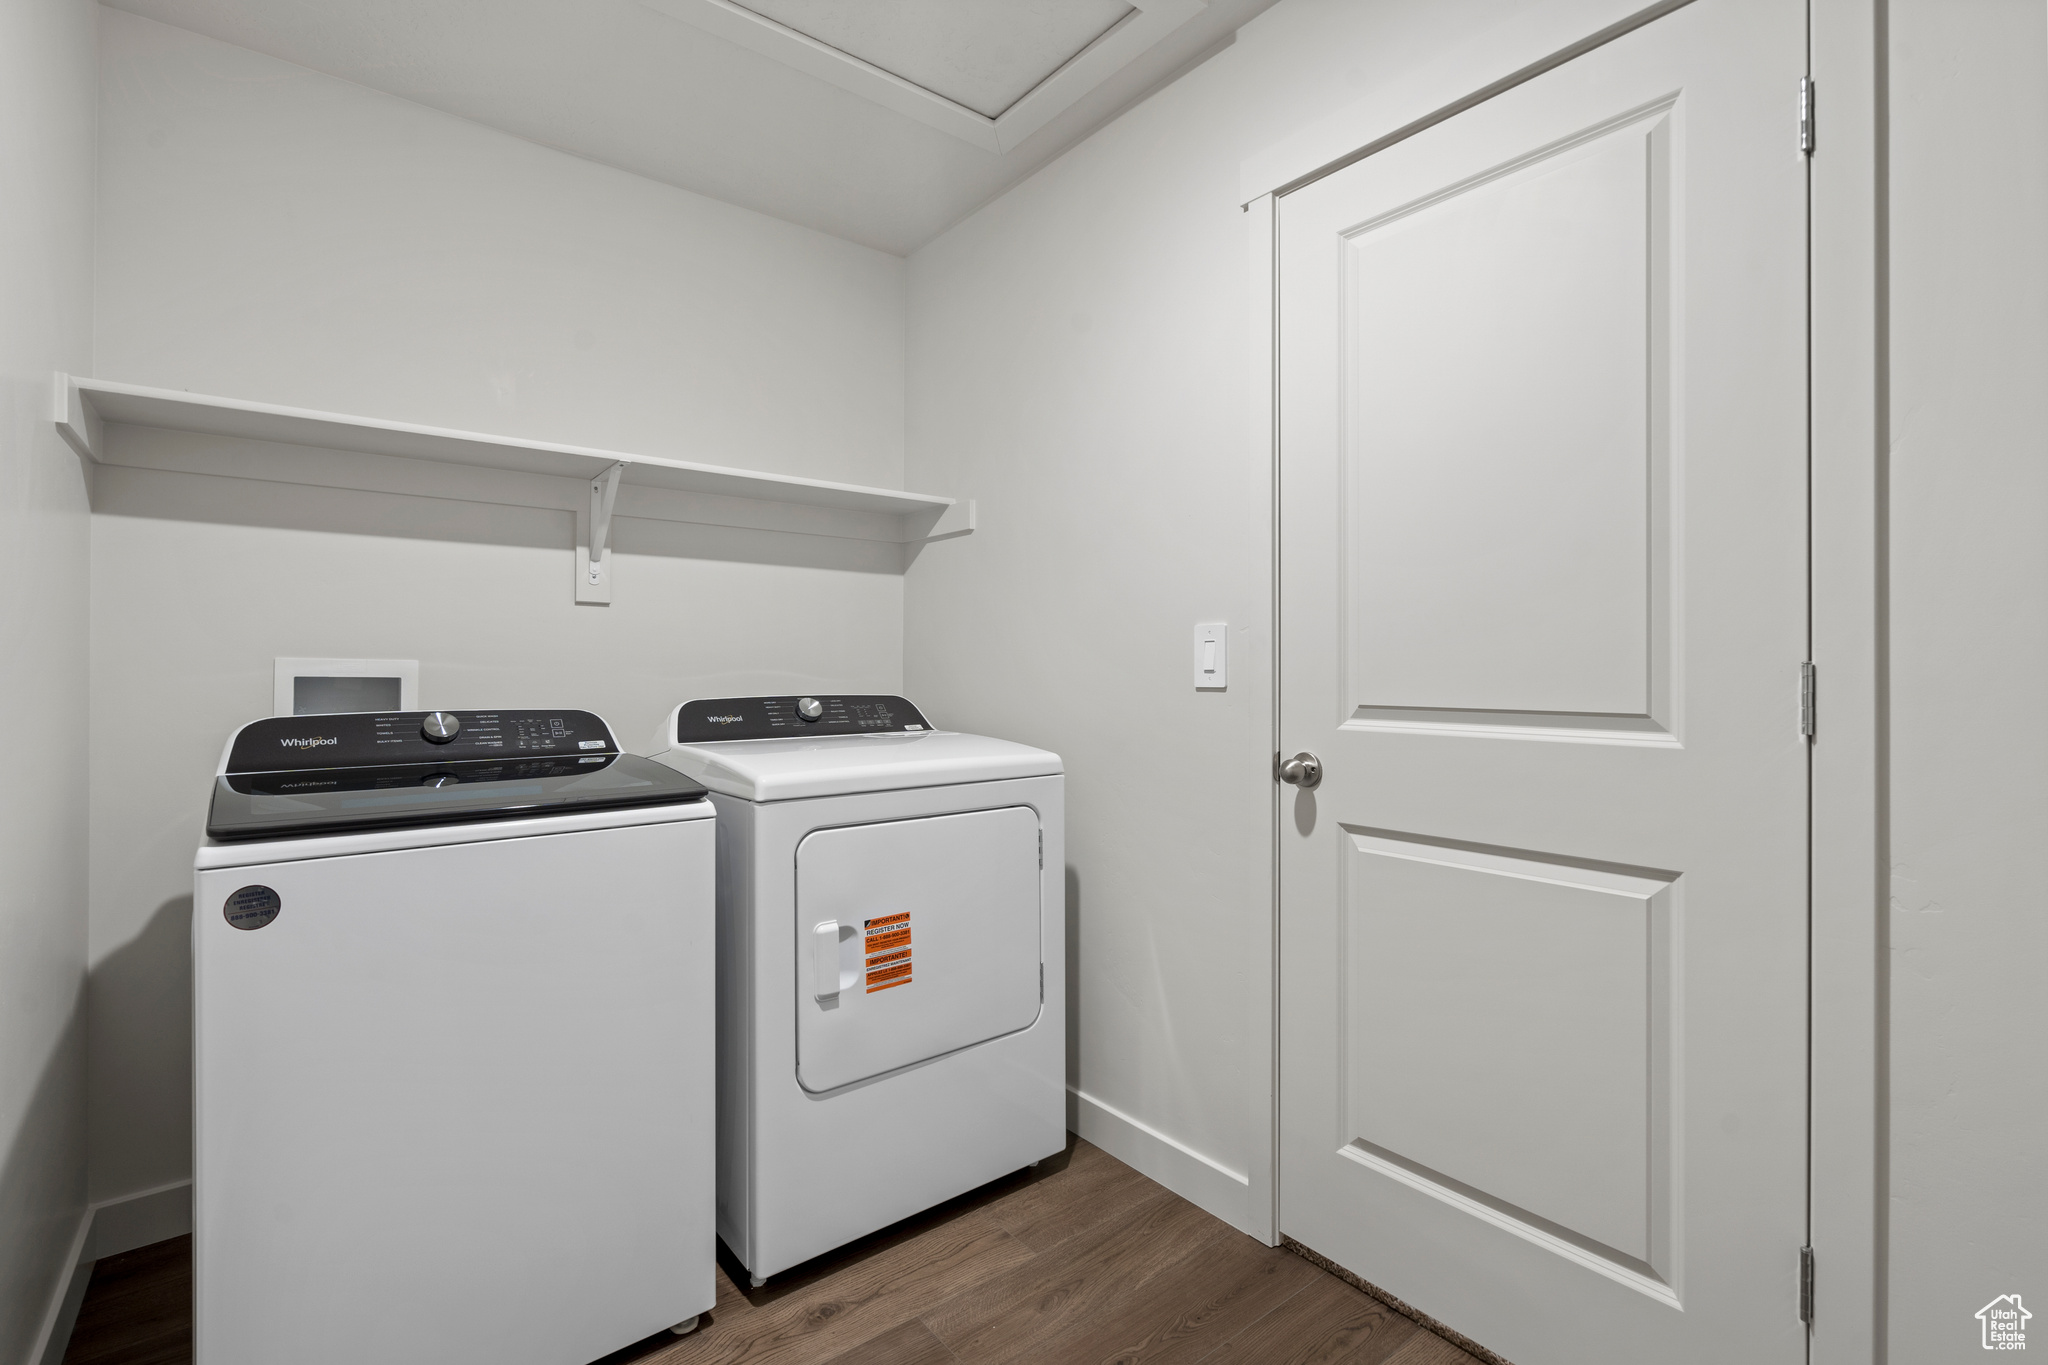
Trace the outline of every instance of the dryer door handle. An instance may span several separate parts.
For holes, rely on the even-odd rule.
[[[841,988],[840,949],[840,925],[835,919],[815,924],[812,934],[812,965],[814,996],[821,1001],[835,997]]]

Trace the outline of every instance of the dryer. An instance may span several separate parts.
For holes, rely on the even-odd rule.
[[[668,716],[654,757],[709,787],[718,815],[718,1222],[720,1234],[756,1282],[1065,1148],[1063,769],[1058,755],[1002,740],[933,730],[918,709],[899,696],[736,697],[683,703]]]
[[[219,768],[194,880],[195,1062],[195,1344],[197,1365],[402,1365],[465,1361],[544,1365],[589,1361],[663,1330],[685,1330],[715,1301],[712,1152],[714,822],[701,784],[619,749],[604,721],[586,711],[552,710],[297,716],[256,721],[232,737]]]

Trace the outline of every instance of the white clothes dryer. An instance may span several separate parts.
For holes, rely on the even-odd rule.
[[[1062,1150],[1065,1144],[1063,770],[1058,755],[1002,740],[932,730],[920,712],[900,696],[746,697],[684,703],[670,714],[654,757],[709,787],[718,813],[719,920],[718,1223],[721,1236],[758,1283],[779,1272]]]
[[[565,710],[298,716],[257,721],[236,733],[223,756],[195,872],[195,1354],[198,1365],[440,1365],[454,1361],[555,1365],[590,1361],[663,1330],[687,1330],[715,1301],[713,1058],[714,818],[702,785],[620,749],[598,716]]]

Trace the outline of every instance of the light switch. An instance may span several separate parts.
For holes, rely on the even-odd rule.
[[[1227,688],[1227,642],[1228,626],[1226,622],[1198,623],[1194,628],[1194,687],[1203,690],[1222,690]]]

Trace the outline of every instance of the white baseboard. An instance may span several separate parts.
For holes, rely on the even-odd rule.
[[[85,1260],[101,1259],[192,1232],[192,1182],[188,1179],[93,1204],[91,1208],[91,1236]]]
[[[65,1263],[68,1272],[59,1284],[44,1315],[43,1324],[24,1365],[61,1365],[96,1261],[192,1231],[192,1182],[185,1180],[90,1205],[83,1211]]]
[[[64,1292],[57,1303],[57,1312],[45,1329],[46,1334],[38,1349],[31,1356],[31,1365],[62,1365],[93,1271],[93,1261],[79,1261],[72,1266]]]
[[[1218,1218],[1254,1237],[1260,1235],[1251,1228],[1249,1179],[1133,1117],[1085,1093],[1068,1088],[1068,1127],[1077,1135]]]
[[[82,1213],[64,1262],[65,1273],[56,1286],[36,1338],[23,1365],[60,1365],[83,1295],[90,1268],[82,1263],[89,1245],[93,1216],[93,1208],[87,1207]]]

